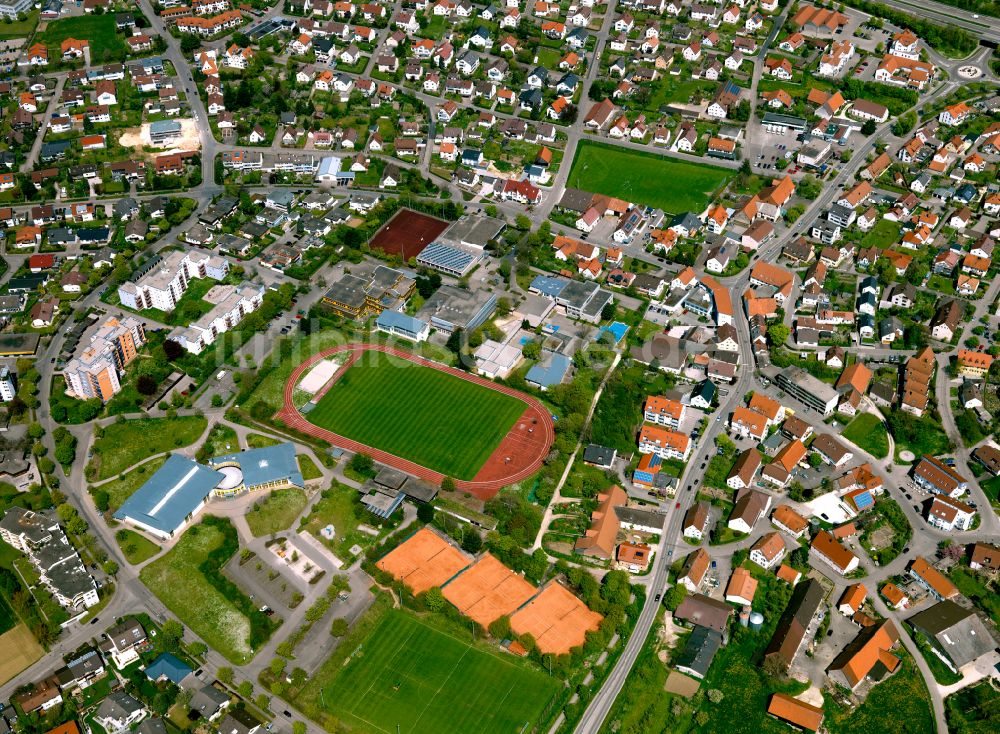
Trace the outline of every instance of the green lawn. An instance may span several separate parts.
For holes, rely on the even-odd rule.
[[[281,442],[280,441],[270,437],[255,433],[247,434],[247,440],[248,448],[264,448],[277,445]]]
[[[130,471],[121,478],[110,481],[97,487],[91,487],[91,493],[96,496],[103,491],[108,494],[110,511],[116,510],[165,463],[167,457],[163,456],[152,460]]]
[[[120,529],[115,536],[118,544],[128,562],[133,565],[137,565],[153,557],[160,552],[162,548],[137,532],[127,529]]]
[[[299,530],[305,530],[322,543],[329,547],[339,559],[347,563],[353,560],[349,549],[355,545],[369,547],[376,539],[373,535],[357,530],[360,524],[376,521],[359,502],[359,493],[351,487],[334,482],[332,487],[322,492],[321,497],[312,507],[309,515],[302,522]],[[335,532],[334,538],[330,541],[319,532],[328,525],[333,525]],[[397,511],[394,517],[401,517],[403,512]],[[385,525],[387,521],[381,521],[380,525]]]
[[[238,438],[234,428],[218,422],[212,428],[196,455],[197,460],[202,461],[218,456],[239,452],[240,448]]]
[[[1000,624],[1000,595],[995,587],[991,589],[986,584],[983,577],[963,566],[957,566],[948,574],[951,580],[963,595],[985,612],[996,624]]]
[[[721,168],[667,158],[649,153],[621,149],[583,140],[579,145],[571,169],[568,186],[621,198],[627,201],[655,207],[674,214],[690,211],[698,214],[705,208],[712,194],[731,178],[732,172]]]
[[[198,416],[133,420],[113,423],[103,429],[103,435],[93,443],[94,457],[88,467],[88,476],[92,481],[113,477],[147,457],[191,445],[201,436],[207,425],[206,418]]]
[[[910,450],[918,458],[925,454],[938,455],[948,452],[952,447],[951,442],[941,425],[930,416],[926,414],[918,418],[900,410],[891,410],[885,415],[889,431],[894,438],[897,457],[901,450]]]
[[[860,244],[864,247],[869,247],[888,248],[900,241],[901,229],[897,223],[886,219],[880,219],[876,224],[862,239]]]
[[[13,20],[12,22],[0,22],[0,40],[25,37],[29,35],[34,30],[38,23],[39,17],[39,11],[33,8],[27,15],[24,21]]]
[[[367,445],[384,450],[456,479],[472,479],[527,406],[518,399],[475,384],[442,371],[373,351],[346,371],[307,416],[310,422]]]
[[[946,699],[946,714],[950,731],[964,734],[995,734],[1000,728],[1000,693],[987,680],[954,693]]]
[[[246,517],[249,528],[255,537],[267,535],[288,529],[305,507],[307,500],[304,492],[296,488],[287,488],[273,491],[254,504],[251,510],[247,512]]]
[[[309,456],[305,454],[300,454],[297,456],[300,472],[304,480],[307,481],[314,479],[321,478],[322,474],[320,470]]]
[[[856,416],[843,431],[843,437],[879,459],[887,457],[889,452],[888,435],[885,426],[879,418],[873,414],[863,413]]]
[[[218,570],[238,548],[235,529],[225,520],[210,517],[186,531],[170,551],[142,569],[140,579],[181,621],[228,660],[236,664],[246,663],[272,631],[270,620],[257,612],[253,602],[240,590],[221,576]]]
[[[926,687],[913,661],[904,651],[904,662],[900,669],[891,677],[875,686],[862,705],[853,710],[841,709],[828,695],[824,694],[826,717],[823,724],[831,734],[886,734],[890,733],[931,734],[936,730]]]
[[[559,691],[560,683],[509,655],[475,646],[428,625],[408,612],[392,609],[355,649],[353,657],[344,665],[324,666],[316,676],[323,687],[325,708],[352,731],[378,733],[396,731],[397,724],[402,734],[438,734],[475,732],[482,734],[528,731],[538,724],[548,701]]]
[[[90,14],[60,19],[49,22],[45,30],[36,39],[58,52],[61,42],[69,38],[89,41],[91,49],[91,62],[95,63],[125,58],[127,50],[122,37],[117,36],[114,13],[107,13],[102,15]]]

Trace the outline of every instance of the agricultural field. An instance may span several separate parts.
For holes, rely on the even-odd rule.
[[[104,431],[93,443],[94,456],[87,468],[88,479],[95,481],[106,479],[117,475],[142,460],[154,455],[191,445],[201,436],[207,425],[206,418],[198,416],[124,421],[113,423],[99,430]]]
[[[306,417],[311,423],[348,438],[385,451],[456,479],[471,480],[527,407],[522,401],[439,370],[422,366],[379,352],[372,351],[344,373]]]
[[[887,458],[889,451],[888,435],[885,426],[879,418],[873,414],[863,413],[854,418],[848,426],[843,431],[843,437],[878,459]]]
[[[220,573],[220,569],[239,547],[236,531],[227,520],[209,517],[186,531],[170,551],[145,567],[140,574],[140,579],[185,625],[189,627],[209,645],[233,663],[242,664],[248,661],[273,630],[273,624],[269,618],[260,613],[246,595]]]
[[[0,684],[5,683],[37,661],[44,655],[45,651],[32,634],[25,624],[20,623],[0,636],[0,649],[4,650],[4,656],[0,664]]]
[[[688,211],[699,213],[705,208],[712,194],[721,188],[733,175],[726,169],[667,158],[648,153],[624,150],[587,141],[580,143],[570,173],[568,186],[617,197],[635,203],[662,209],[666,212],[676,214]]]
[[[326,708],[351,732],[377,733],[395,731],[396,724],[404,734],[462,732],[497,733],[530,730],[541,718],[560,685],[557,680],[532,669],[518,659],[475,646],[432,627],[406,611],[390,610],[357,647],[350,660],[340,666],[324,665],[316,676],[316,684],[324,687]]]

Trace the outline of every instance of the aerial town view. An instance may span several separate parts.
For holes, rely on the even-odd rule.
[[[1000,0],[0,0],[0,734],[998,734],[1000,720]]]

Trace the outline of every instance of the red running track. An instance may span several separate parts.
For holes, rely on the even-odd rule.
[[[539,470],[554,440],[554,429],[550,413],[537,399],[508,387],[458,369],[383,344],[349,344],[332,348],[313,355],[294,369],[285,386],[284,405],[276,417],[295,430],[319,438],[348,451],[368,453],[376,461],[437,485],[444,479],[444,475],[414,462],[340,435],[311,423],[300,412],[293,402],[293,392],[302,375],[316,363],[337,353],[352,352],[350,357],[318,394],[322,396],[365,351],[376,350],[427,367],[439,370],[518,399],[526,405],[526,410],[472,480],[456,480],[456,488],[471,493],[484,500],[491,498],[503,487],[526,478]]]

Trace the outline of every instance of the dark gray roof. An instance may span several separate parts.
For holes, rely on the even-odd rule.
[[[614,449],[594,444],[590,444],[585,448],[584,455],[584,462],[594,464],[605,467],[609,467],[614,460],[616,453]]]
[[[710,628],[720,633],[726,630],[729,617],[733,614],[734,608],[730,605],[701,594],[694,594],[686,596],[673,615],[677,619],[687,621],[699,626]]]
[[[951,660],[956,667],[960,668],[992,650],[997,645],[989,630],[974,610],[962,607],[950,600],[943,600],[909,618],[908,623],[928,637],[934,646]]]
[[[722,635],[716,630],[697,625],[686,641],[684,647],[676,661],[676,665],[687,669],[702,677],[706,675],[715,655],[722,645]]]

